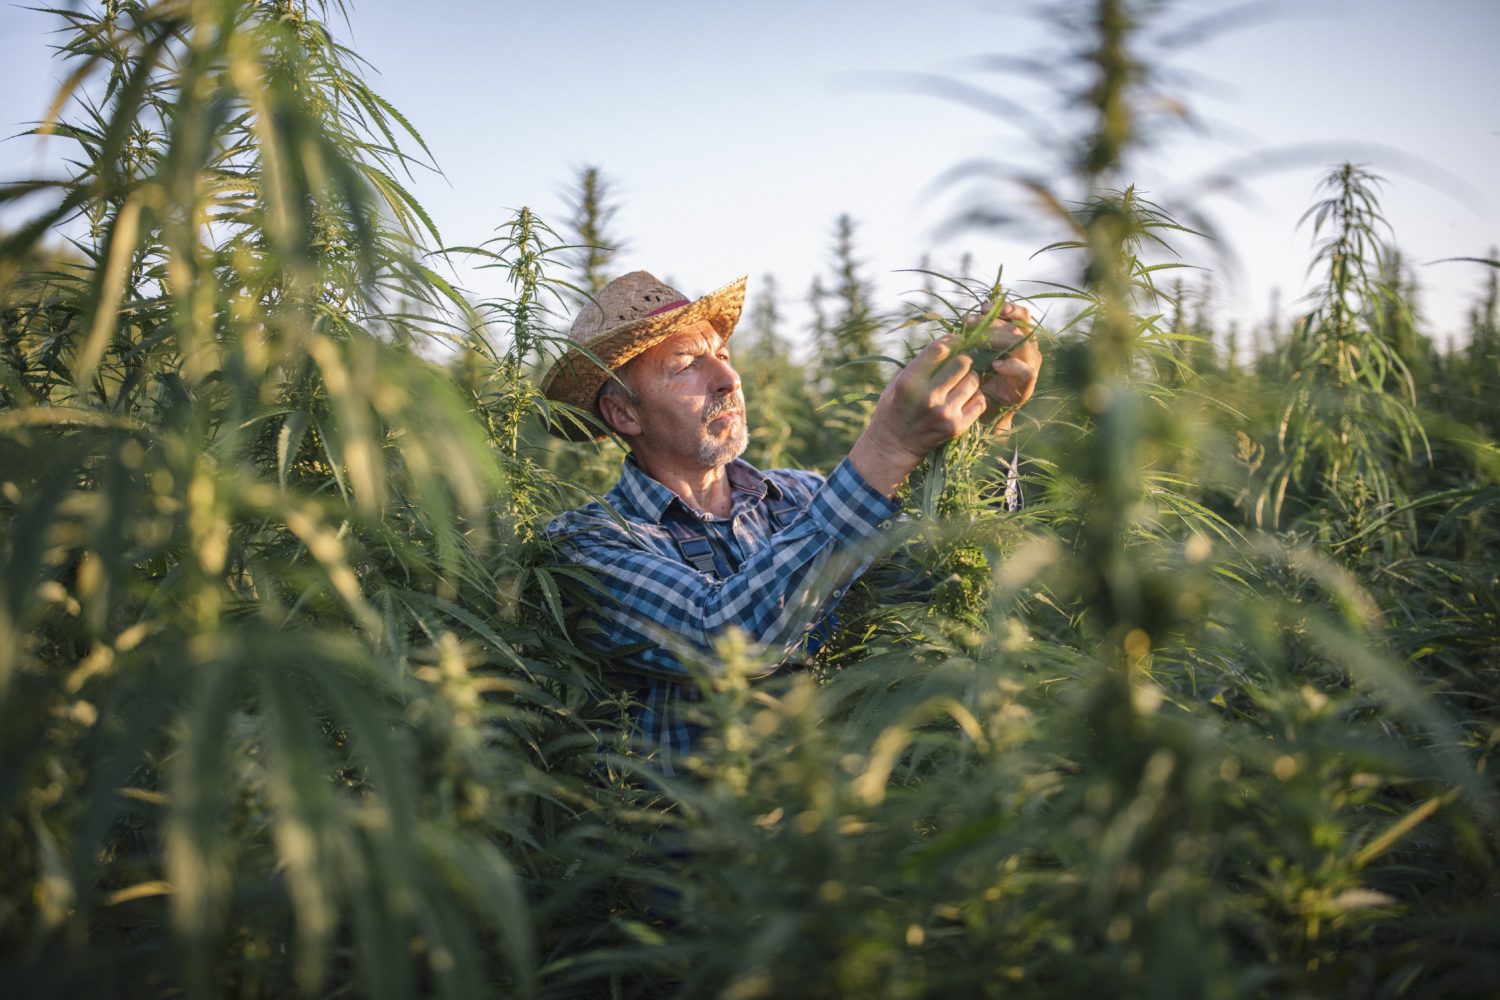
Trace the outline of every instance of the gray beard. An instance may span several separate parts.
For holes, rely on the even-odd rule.
[[[709,440],[705,440],[699,444],[699,457],[705,467],[716,468],[727,464],[742,454],[748,446],[748,430],[742,417],[736,434],[728,441],[722,443]]]
[[[734,396],[724,399],[721,405],[713,407],[705,416],[705,423],[710,422],[719,414],[733,410],[738,410],[742,413],[736,434],[728,441],[721,443],[706,439],[700,443],[698,456],[706,468],[716,468],[727,464],[742,454],[748,446],[748,432],[743,397],[737,393]]]

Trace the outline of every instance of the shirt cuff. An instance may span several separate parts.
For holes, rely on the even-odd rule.
[[[814,519],[827,525],[835,538],[847,542],[857,542],[891,529],[900,506],[899,501],[888,497],[869,485],[846,458],[836,467],[823,486],[814,496],[809,509]]]

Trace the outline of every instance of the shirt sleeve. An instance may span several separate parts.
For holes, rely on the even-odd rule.
[[[868,485],[846,458],[814,493],[807,508],[789,526],[774,534],[730,576],[716,580],[681,561],[646,549],[616,522],[604,518],[580,530],[554,532],[561,558],[586,568],[599,582],[598,606],[585,614],[601,631],[591,640],[605,649],[644,646],[624,664],[646,673],[682,675],[687,671],[678,654],[706,653],[716,637],[732,626],[742,629],[757,643],[791,649],[883,547],[900,505]]]

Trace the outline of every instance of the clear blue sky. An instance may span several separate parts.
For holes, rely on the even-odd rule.
[[[744,273],[777,275],[793,327],[807,315],[797,304],[827,251],[834,215],[847,211],[860,223],[859,249],[888,302],[915,280],[894,271],[915,265],[925,249],[950,268],[969,249],[986,272],[1001,263],[1013,285],[1054,274],[1055,265],[1026,258],[1052,234],[1042,230],[936,239],[938,224],[974,194],[959,188],[934,196],[933,179],[963,159],[1002,156],[1042,173],[1054,166],[1048,152],[982,112],[871,79],[878,73],[934,73],[989,84],[1034,107],[1051,82],[1043,71],[1026,80],[977,75],[968,60],[990,52],[1037,56],[1070,39],[1044,36],[1027,3],[966,0],[789,2],[558,0],[548,3],[355,1],[345,38],[376,67],[373,85],[411,117],[433,149],[444,174],[419,176],[416,189],[451,243],[479,242],[523,203],[561,224],[561,194],[578,166],[598,163],[615,182],[621,209],[614,228],[630,242],[620,268],[646,267],[699,294]],[[1185,49],[1175,63],[1188,74],[1178,89],[1209,127],[1164,147],[1142,166],[1138,182],[1153,195],[1172,196],[1221,164],[1261,151],[1320,143],[1321,150],[1244,179],[1250,199],[1196,198],[1243,266],[1236,274],[1206,246],[1181,248],[1229,284],[1225,311],[1249,322],[1263,315],[1270,288],[1281,287],[1290,312],[1303,288],[1310,234],[1295,228],[1318,176],[1344,153],[1388,177],[1385,206],[1399,244],[1414,262],[1485,254],[1500,238],[1500,2],[1493,0],[1310,2],[1282,5],[1283,14]],[[9,5],[0,9],[0,125],[12,132],[39,115],[59,74],[48,58],[48,17]],[[1420,267],[1426,312],[1439,332],[1458,328],[1483,275],[1476,264]],[[30,174],[38,161],[33,140],[6,143],[0,178]],[[1026,216],[1032,208],[1020,193],[991,183],[985,196]],[[1182,15],[1226,9],[1228,2],[1182,3]]]

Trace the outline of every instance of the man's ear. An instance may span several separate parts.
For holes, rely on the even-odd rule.
[[[601,395],[598,401],[600,415],[606,426],[625,438],[631,438],[641,433],[642,428],[632,402],[618,393],[606,392]]]

